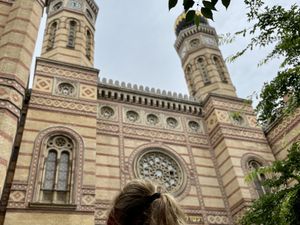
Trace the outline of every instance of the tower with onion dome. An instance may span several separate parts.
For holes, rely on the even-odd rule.
[[[204,100],[208,94],[213,93],[236,97],[235,87],[233,85],[220,50],[218,44],[218,37],[214,28],[210,26],[206,18],[202,17],[200,19],[200,25],[197,27],[193,21],[187,22],[185,18],[186,14],[182,13],[176,20],[175,25],[176,41],[174,46],[181,60],[185,75],[185,78],[188,86],[189,94],[199,100]]]

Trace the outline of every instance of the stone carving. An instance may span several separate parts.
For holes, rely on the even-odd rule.
[[[149,138],[155,138],[165,140],[169,140],[173,142],[177,141],[178,142],[184,142],[185,140],[185,139],[184,135],[179,135],[171,133],[165,132],[160,132],[151,130],[141,129],[136,128],[124,127],[123,130],[124,133],[137,136],[143,136]]]
[[[71,70],[60,67],[52,67],[52,65],[47,65],[43,64],[40,62],[39,61],[36,68],[36,72],[40,73],[62,77],[68,77],[73,78],[77,80],[83,80],[92,84],[97,81],[97,75],[96,73],[83,71],[77,70]]]
[[[127,111],[126,115],[128,120],[132,122],[136,122],[139,118],[139,117],[138,113],[132,110],[128,111]]]
[[[98,108],[94,105],[90,104],[81,104],[73,102],[64,101],[55,99],[48,99],[43,96],[32,96],[31,99],[31,103],[34,104],[41,105],[47,107],[53,107],[71,110],[77,110],[81,113],[96,113],[97,109]]]
[[[214,224],[228,224],[229,222],[229,221],[228,217],[219,215],[208,215],[207,218],[209,223]]]
[[[239,126],[243,126],[247,125],[245,118],[244,120],[244,116],[242,116],[239,112],[229,112],[229,116],[231,120],[231,123],[234,125]]]
[[[190,46],[191,48],[195,48],[199,46],[200,42],[200,40],[198,39],[192,39],[190,42]]]
[[[200,127],[199,123],[198,123],[195,121],[189,121],[188,124],[189,128],[193,131],[195,132],[199,132],[198,131]]]
[[[186,215],[186,220],[188,223],[195,224],[204,224],[204,220],[202,215]]]
[[[58,92],[60,95],[69,96],[73,96],[75,91],[75,90],[74,86],[68,83],[60,83],[58,86]]]
[[[78,83],[73,81],[62,79],[55,79],[55,84],[54,95],[57,95],[65,97],[77,97],[78,95]]]
[[[50,93],[52,89],[52,87],[53,79],[48,78],[44,77],[41,77],[37,76],[35,80],[34,87],[34,89],[45,92],[49,92]]]
[[[96,95],[97,91],[96,87],[90,86],[92,85],[87,85],[81,84],[80,87],[80,97],[83,98],[95,100],[96,99]]]
[[[149,114],[148,116],[147,114],[147,122],[152,125],[156,125],[159,121],[158,117],[157,116],[153,114]]]
[[[166,119],[167,125],[171,128],[176,128],[178,126],[178,122],[175,118],[171,117],[169,117],[168,119],[167,117],[167,121]]]
[[[100,111],[102,112],[100,112],[103,118],[107,119],[111,118],[114,114],[114,111],[111,107],[107,106],[103,106]]]
[[[183,174],[182,170],[177,162],[173,158],[166,154],[161,152],[160,150],[154,149],[147,152],[140,157],[137,162],[137,173],[140,178],[149,179],[157,182],[161,184],[165,187],[167,191],[174,193],[180,189],[183,183]]]

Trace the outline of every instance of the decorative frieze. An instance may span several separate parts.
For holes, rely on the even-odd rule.
[[[176,134],[172,133],[159,131],[155,130],[151,130],[140,128],[124,126],[123,129],[124,134],[130,135],[143,137],[148,139],[149,138],[153,138],[162,140],[166,140],[178,142],[185,142],[185,136],[180,134]]]
[[[33,104],[43,106],[48,109],[53,110],[53,108],[61,109],[65,109],[74,111],[75,110],[79,112],[77,113],[91,113],[96,114],[97,110],[97,106],[93,104],[89,104],[81,103],[73,101],[69,101],[60,99],[50,99],[46,97],[42,96],[40,96],[34,95],[36,96],[31,96],[30,103]]]
[[[97,75],[98,71],[95,69],[82,69],[74,66],[71,69],[67,63],[57,62],[58,61],[53,62],[52,60],[39,59],[37,60],[36,73],[38,75],[42,74],[41,75],[57,77],[76,80],[77,81],[83,81],[89,83],[93,85],[97,82]]]

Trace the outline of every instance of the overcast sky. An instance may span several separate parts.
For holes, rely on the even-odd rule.
[[[96,44],[95,53],[95,67],[100,69],[100,78],[112,79],[166,90],[186,94],[188,93],[180,60],[173,46],[175,41],[174,22],[183,9],[179,6],[169,12],[168,9],[168,0],[96,0],[100,10],[97,18],[95,40]],[[227,63],[228,68],[239,97],[245,98],[255,92],[259,92],[264,82],[269,81],[275,76],[279,66],[279,60],[274,60],[266,65],[256,67],[260,60],[269,52],[265,49],[258,49],[243,56],[233,63]],[[249,26],[245,16],[245,9],[243,1],[233,1],[227,12],[220,3],[218,6],[219,11],[215,13],[214,22],[210,21],[210,25],[216,28],[217,34],[222,34],[235,31]],[[246,39],[238,39],[233,44],[220,46],[222,53],[225,58],[239,50],[248,43]],[[42,32],[40,31],[35,55],[39,57],[41,50]],[[45,18],[45,14],[42,23],[42,31],[44,30]],[[272,1],[273,2],[284,2],[282,0]]]

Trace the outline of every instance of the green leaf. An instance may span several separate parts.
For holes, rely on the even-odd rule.
[[[184,0],[183,3],[184,9],[186,13],[190,8],[192,8],[195,2],[193,1],[195,0]]]
[[[207,8],[202,7],[201,10],[201,12],[203,16],[212,20],[213,20],[213,15],[211,10]]]
[[[198,28],[199,24],[200,26],[200,17],[202,16],[195,14],[194,18],[194,22]]]
[[[178,1],[179,0],[169,0],[169,10],[170,10],[174,7],[175,7]]]
[[[226,8],[227,9],[230,3],[230,0],[222,0],[222,3]]]
[[[187,12],[186,17],[186,21],[189,22],[193,21],[195,16],[195,10],[191,10]]]
[[[211,3],[213,2],[207,1],[203,1],[203,3],[204,7],[211,10],[215,10],[216,12],[215,4]]]
[[[211,3],[215,6],[217,4],[218,0],[211,0]]]

